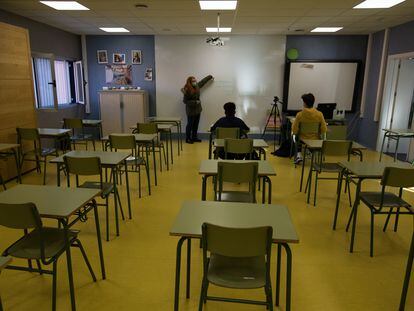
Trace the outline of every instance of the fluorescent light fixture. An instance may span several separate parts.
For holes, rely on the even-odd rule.
[[[216,32],[223,33],[227,33],[231,32],[232,28],[230,27],[222,27],[224,28],[220,27],[221,28],[213,27],[206,27],[206,31],[210,33],[218,33]]]
[[[314,29],[310,31],[313,32],[336,32],[344,28],[342,27],[317,27],[315,28]]]
[[[200,6],[201,10],[235,10],[237,6],[237,1],[199,1]]]
[[[106,32],[110,32],[114,33],[119,32],[128,32],[130,31],[122,27],[100,27],[100,29]]]
[[[57,10],[88,10],[90,9],[86,7],[79,3],[75,1],[40,1],[41,3],[53,8]]]
[[[353,7],[355,9],[365,9],[384,8],[390,8],[396,5],[405,1],[406,0],[366,0],[361,3]]]

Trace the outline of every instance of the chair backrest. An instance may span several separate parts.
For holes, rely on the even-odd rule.
[[[78,157],[64,156],[64,160],[66,169],[69,174],[82,175],[80,176],[97,175],[101,175],[101,162],[99,157]]]
[[[113,134],[109,135],[109,140],[111,149],[124,150],[128,149],[131,150],[135,150],[136,146],[136,141],[134,135],[120,135]]]
[[[207,250],[211,253],[229,257],[249,257],[268,256],[267,260],[270,261],[270,254],[273,232],[272,227],[267,226],[263,227],[245,228],[235,228],[223,227],[208,223],[203,223],[202,228],[202,234],[203,252],[206,256]]]
[[[322,155],[325,156],[340,156],[349,157],[351,153],[352,145],[352,141],[340,140],[324,140],[322,144]]]
[[[414,168],[404,168],[390,167],[386,167],[384,170],[381,182],[381,185],[386,186],[403,188],[414,187]]]
[[[224,146],[225,158],[227,158],[227,153],[240,154],[252,154],[253,152],[253,140],[251,139],[233,139],[228,138],[224,139]]]
[[[218,177],[219,181],[225,182],[240,183],[251,182],[255,182],[258,176],[258,162],[247,162],[249,161],[243,162],[222,162],[220,161],[217,163],[218,167]]]
[[[240,137],[240,129],[238,128],[227,128],[218,127],[215,131],[215,137],[219,139],[227,139],[225,138],[239,139]]]
[[[299,125],[299,130],[298,134],[299,136],[303,134],[314,134],[318,136],[319,138],[321,135],[321,124],[318,122],[300,122]]]
[[[83,124],[82,119],[78,118],[65,118],[63,119],[64,123],[64,128],[69,129],[81,129],[83,128]]]
[[[10,228],[17,229],[37,229],[41,227],[42,223],[37,209],[34,203],[12,204],[0,203],[0,225]]]
[[[37,128],[16,128],[18,138],[19,142],[26,140],[27,141],[40,141],[40,139],[39,132]]]
[[[334,125],[328,127],[328,130],[326,134],[326,138],[329,140],[347,140],[347,125]]]
[[[158,128],[156,123],[137,123],[136,132],[142,134],[157,134],[158,132]]]

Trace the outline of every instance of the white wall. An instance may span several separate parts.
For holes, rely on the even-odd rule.
[[[210,74],[215,77],[214,82],[208,85],[202,90],[201,99],[203,110],[200,123],[199,132],[206,132],[209,127],[215,120],[224,115],[222,107],[225,102],[234,101],[237,106],[237,116],[243,118],[253,133],[260,133],[265,124],[267,113],[274,96],[282,97],[286,36],[243,36],[224,36],[229,38],[224,47],[211,46],[205,43],[206,36],[155,36],[157,116],[181,116],[185,120],[185,108],[180,90],[184,86],[187,76],[194,75],[198,80]]]

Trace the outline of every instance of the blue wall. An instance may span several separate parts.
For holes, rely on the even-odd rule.
[[[363,77],[364,71],[368,37],[367,35],[311,35],[307,36],[301,35],[290,35],[292,36],[287,36],[286,49],[295,48],[299,50],[299,60],[322,60],[326,61],[337,60],[356,60],[361,61],[362,65],[359,78],[359,91],[357,99],[357,111],[359,110],[362,94]],[[355,114],[348,113],[346,117],[349,121],[354,120],[348,128],[353,129],[349,134],[351,139],[357,139],[358,133],[358,120],[355,119]]]
[[[131,50],[142,50],[142,65],[132,65],[132,86],[139,86],[149,94],[149,111],[150,115],[155,115],[156,111],[155,59],[154,40],[154,36],[120,35],[111,35],[107,36],[103,35],[101,36],[86,36],[88,69],[88,83],[90,95],[91,113],[88,117],[98,119],[100,114],[98,92],[104,86],[112,86],[105,83],[105,64],[98,64],[97,59],[97,50],[107,50],[109,64],[112,64],[112,53],[118,53],[126,54],[126,65],[131,65]],[[144,73],[147,68],[153,68],[153,81],[144,81]]]
[[[410,22],[390,28],[389,47],[388,54],[397,54],[410,52],[414,52],[414,21]]]

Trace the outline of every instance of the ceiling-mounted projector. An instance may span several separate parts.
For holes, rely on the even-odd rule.
[[[207,43],[213,46],[224,46],[224,41],[219,37],[209,37],[206,39],[206,43]]]

